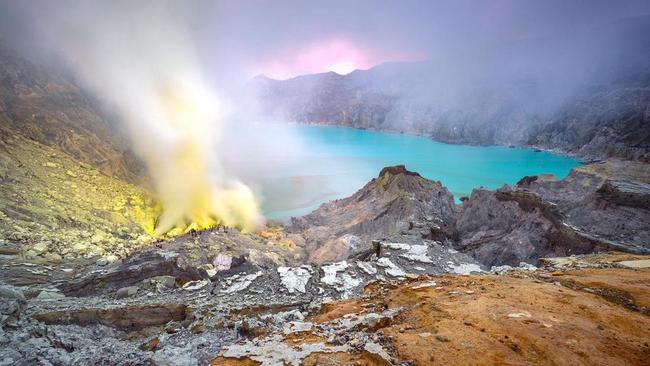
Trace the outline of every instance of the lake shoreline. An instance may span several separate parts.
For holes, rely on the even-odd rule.
[[[508,145],[502,144],[486,144],[466,142],[461,143],[445,140],[441,140],[429,135],[412,131],[399,131],[388,129],[382,129],[374,127],[356,127],[337,123],[319,122],[303,122],[291,121],[287,122],[277,121],[272,122],[258,122],[261,123],[266,123],[313,126],[348,128],[358,130],[364,130],[385,133],[389,134],[414,136],[426,138],[436,142],[449,145],[481,147],[492,147],[496,146],[500,147],[529,149],[541,152],[548,152],[577,160],[582,164],[588,164],[603,161],[603,159],[589,158],[576,153],[558,149],[551,149],[537,145],[513,144]]]
[[[310,210],[300,211],[298,207],[318,207],[310,197],[325,188],[338,193],[320,202],[322,203],[352,194],[367,180],[375,177],[375,171],[385,166],[403,164],[429,179],[443,182],[452,192],[457,204],[461,202],[460,198],[469,196],[473,190],[479,188],[496,189],[505,185],[514,185],[525,176],[551,174],[561,180],[574,168],[584,163],[567,155],[549,151],[538,151],[526,146],[508,147],[500,145],[471,145],[440,142],[427,136],[327,124],[286,122],[253,122],[261,126],[266,126],[271,132],[274,128],[291,130],[292,137],[305,144],[307,149],[290,158],[293,166],[290,170],[274,170],[274,174],[280,174],[274,181],[275,189],[262,193],[269,199],[263,211],[275,220],[285,217],[307,214]],[[293,177],[305,174],[318,176],[323,179],[317,187],[301,187]],[[286,160],[278,160],[272,155],[265,155],[268,165],[286,165]],[[286,210],[288,198],[281,198],[290,192],[296,206]]]

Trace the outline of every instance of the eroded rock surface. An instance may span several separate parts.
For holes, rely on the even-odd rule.
[[[341,261],[323,265],[310,265],[269,267],[251,262],[248,256],[229,270],[211,275],[203,269],[200,258],[191,259],[182,245],[172,243],[165,249],[153,247],[123,262],[77,275],[67,280],[47,284],[58,286],[66,296],[47,297],[30,296],[19,309],[20,317],[14,315],[12,328],[5,331],[1,346],[0,356],[26,364],[37,362],[88,364],[106,363],[139,364],[208,364],[228,344],[228,354],[264,359],[283,360],[288,363],[301,361],[316,353],[347,352],[352,348],[344,345],[333,345],[331,340],[344,334],[355,320],[344,321],[335,332],[323,330],[324,342],[292,351],[270,341],[263,343],[254,341],[256,337],[278,328],[289,333],[312,329],[304,321],[305,317],[331,301],[359,297],[367,285],[376,281],[395,283],[424,274],[443,273],[463,266],[478,273],[482,271],[469,256],[446,249],[431,240],[418,245],[379,241],[376,252],[364,260]],[[355,324],[364,329],[377,326],[388,313],[379,313]],[[43,286],[39,282],[24,287],[31,295]],[[119,291],[136,287],[128,296],[116,296],[115,290]],[[381,347],[370,344],[368,353],[381,353]],[[235,341],[254,342],[236,346]],[[13,350],[22,350],[17,355]]]
[[[390,365],[464,365],[478,362],[490,364],[561,364],[565,363],[635,365],[645,365],[649,353],[650,319],[647,313],[650,272],[621,268],[618,263],[630,255],[614,254],[563,258],[561,264],[551,264],[539,269],[511,269],[501,275],[467,276],[448,275],[420,277],[397,286],[380,282],[368,286],[362,298],[328,304],[298,323],[307,326],[276,328],[264,335],[224,348],[212,365],[247,365],[252,361],[260,365],[291,364],[311,365],[327,359],[343,364]],[[305,350],[311,350],[312,354],[306,357]]]
[[[446,232],[457,210],[450,192],[439,182],[430,181],[413,172],[408,171],[404,166],[394,166],[383,169],[378,176],[353,195],[347,198],[326,203],[310,214],[297,218],[293,218],[288,230],[303,237],[311,253],[309,259],[314,262],[324,262],[344,259],[350,256],[371,250],[371,240],[376,239],[412,236],[415,242],[424,238],[438,240],[446,236]]]
[[[123,135],[115,118],[101,108],[99,102],[95,100],[69,78],[33,64],[0,42],[0,121],[0,134],[17,134],[57,150],[72,157],[78,161],[92,165],[108,176],[118,177],[133,182],[142,181],[143,166],[128,146],[128,139]]]
[[[495,191],[475,190],[469,200],[464,202],[462,212],[456,222],[458,239],[454,246],[459,250],[473,254],[477,260],[486,265],[517,264],[524,262],[535,263],[538,258],[545,256],[562,256],[587,253],[607,249],[625,250],[634,253],[650,253],[650,207],[647,203],[648,195],[649,170],[646,164],[613,160],[588,165],[575,169],[563,180],[548,179],[523,179],[517,187],[505,187]]]

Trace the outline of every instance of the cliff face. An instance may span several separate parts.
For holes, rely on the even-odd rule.
[[[563,109],[546,125],[532,132],[527,143],[531,145],[573,153],[579,156],[598,158],[618,157],[623,159],[638,160],[650,162],[650,87],[618,87],[597,92],[588,98],[579,100]]]
[[[150,193],[132,182],[144,182],[140,164],[127,147],[126,139],[93,100],[68,79],[62,76],[56,76],[32,64],[0,45],[0,248],[9,253],[21,253],[28,257],[48,258],[53,261],[86,257],[103,256],[115,259],[154,240],[146,233],[151,233],[159,212]]]
[[[109,121],[108,115],[93,100],[65,76],[57,76],[36,66],[0,45],[0,126],[3,138],[16,133],[40,143],[60,150],[81,162],[90,164],[109,176],[120,178],[133,182],[140,180],[142,165],[128,147],[126,138],[116,126],[116,121]]]
[[[273,80],[260,75],[249,84],[257,95],[260,112],[266,119],[327,124],[419,134],[450,143],[517,145],[532,146],[572,153],[587,159],[614,157],[647,161],[650,156],[650,102],[650,36],[639,36],[650,34],[650,17],[626,20],[586,34],[556,39],[534,40],[514,44],[479,54],[452,56],[424,62],[386,64],[367,70],[359,70],[344,76],[333,73],[306,75],[283,81]]]
[[[521,261],[532,262],[543,256],[563,256],[612,249],[636,253],[650,253],[650,229],[650,212],[646,203],[650,197],[650,182],[646,163],[614,161],[575,168],[563,181],[547,177],[524,179],[515,187],[505,187],[495,191],[475,190],[469,200],[465,202],[456,222],[458,239],[454,244],[456,249],[472,254],[478,261],[486,265],[498,265],[503,264],[518,265]]]
[[[12,252],[21,252],[30,257],[39,256],[54,260],[69,259],[100,255],[123,256],[133,249],[150,243],[154,224],[159,212],[150,193],[140,187],[116,178],[107,176],[91,165],[80,163],[56,147],[50,147],[16,133],[11,133],[0,127],[3,134],[0,143],[0,251],[4,248]]]

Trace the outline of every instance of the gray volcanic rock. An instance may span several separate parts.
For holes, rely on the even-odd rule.
[[[518,264],[522,261],[532,263],[542,256],[560,256],[588,253],[605,249],[613,249],[642,254],[650,252],[650,208],[648,201],[650,170],[647,164],[621,161],[609,161],[604,163],[588,165],[575,169],[563,180],[532,178],[522,179],[517,187],[505,187],[496,191],[475,190],[469,200],[465,202],[456,224],[457,234],[456,249],[469,253],[484,265]]]
[[[533,183],[528,189],[537,193],[543,200],[555,203],[566,224],[586,237],[615,249],[637,253],[650,253],[650,208],[647,204],[648,198],[648,185],[650,181],[650,171],[648,164],[613,160],[601,163],[588,165],[575,169],[562,181],[541,181]]]
[[[446,236],[447,224],[453,220],[456,210],[451,193],[439,183],[422,178],[419,174],[408,171],[404,166],[394,166],[383,169],[377,178],[373,179],[360,190],[348,198],[333,201],[325,204],[310,214],[297,218],[293,218],[288,231],[295,233],[299,233],[305,240],[310,256],[310,261],[321,262],[344,259],[353,254],[371,249],[371,240],[393,237],[408,232],[418,233],[419,239],[425,238],[437,240]]]
[[[641,208],[646,208],[650,207],[650,185],[646,183],[635,181],[610,180],[605,182],[597,192],[602,199],[616,204],[620,206],[625,206]]]
[[[394,283],[429,273],[480,273],[482,268],[466,255],[452,252],[432,241],[424,241],[417,245],[391,242],[379,242],[375,253],[365,260],[340,261],[324,265],[309,265],[263,268],[246,260],[227,273],[202,280],[203,286],[164,287],[150,288],[148,282],[158,278],[158,273],[144,271],[137,285],[141,289],[130,297],[117,299],[101,287],[87,289],[83,297],[67,297],[52,299],[32,298],[26,301],[22,297],[21,317],[14,322],[14,327],[5,329],[0,338],[0,359],[21,360],[22,364],[70,364],[85,365],[108,364],[209,364],[221,350],[234,350],[240,344],[269,331],[289,332],[303,329],[305,317],[333,299],[359,297],[367,284],[378,281]],[[121,276],[128,283],[132,282],[134,268],[125,263],[109,271],[101,270],[87,275],[79,274],[71,282],[82,283],[91,275],[98,284],[116,283]],[[154,246],[131,260],[143,268],[153,268],[163,255],[180,259],[186,255],[178,245],[162,250]],[[18,298],[14,289],[0,292],[0,300]],[[374,326],[382,319],[369,319],[359,326]]]
[[[190,234],[145,248],[122,261],[100,266],[93,260],[46,265],[10,255],[0,256],[1,278],[23,286],[24,300],[14,291],[0,293],[23,302],[0,338],[0,358],[27,364],[114,364],[116,359],[123,364],[210,364],[217,355],[236,357],[248,355],[269,361],[300,360],[312,353],[345,351],[362,339],[366,348],[382,353],[381,340],[367,337],[398,313],[386,312],[383,303],[376,303],[377,312],[342,320],[347,325],[321,333],[329,343],[307,349],[286,347],[269,339],[260,343],[263,334],[293,334],[315,329],[305,318],[337,299],[348,299],[363,296],[364,288],[372,282],[390,282],[390,286],[428,274],[459,273],[485,273],[481,265],[510,264],[535,260],[541,256],[579,253],[610,248],[641,251],[650,226],[647,207],[643,207],[649,174],[646,164],[615,161],[581,167],[559,182],[546,176],[524,178],[517,187],[505,187],[496,191],[476,190],[459,210],[450,194],[440,183],[427,180],[401,166],[384,168],[380,175],[351,197],[326,204],[311,214],[294,220],[286,235],[278,228],[254,235],[221,229]],[[43,297],[35,295],[53,287],[60,289],[66,297]],[[114,292],[127,286],[138,286],[128,297],[118,298]],[[304,247],[278,244],[298,235]],[[443,286],[443,279],[419,284],[415,288]],[[613,236],[605,238],[599,235],[599,225]],[[308,263],[304,256],[329,264]],[[330,253],[343,260],[326,260]],[[497,268],[494,273],[505,272],[513,268]],[[617,226],[623,218],[628,221],[626,227]],[[449,287],[448,296],[459,294]],[[368,346],[371,339],[379,346]]]
[[[7,327],[15,327],[20,319],[20,315],[24,310],[26,306],[26,300],[22,290],[8,284],[0,283],[0,329]]]
[[[534,262],[542,256],[563,256],[588,253],[604,247],[578,235],[564,225],[554,205],[544,202],[534,193],[512,190],[507,187],[496,191],[474,190],[470,198],[463,206],[463,210],[456,223],[459,236],[455,248],[464,252],[470,252],[481,263],[488,266],[503,265],[518,265],[522,262]]]
[[[612,86],[583,97],[571,104],[564,107],[549,124],[531,133],[528,144],[545,148],[567,152],[592,160],[614,157],[650,162],[650,87],[636,87]]]
[[[155,249],[143,250],[118,263],[106,266],[91,265],[79,271],[83,274],[71,279],[57,281],[58,287],[67,296],[82,297],[111,294],[122,289],[127,289],[149,279],[154,279],[162,284],[153,286],[167,288],[174,287],[174,283],[169,283],[169,276],[182,286],[189,282],[221,277],[252,268],[270,268],[269,261],[264,259],[271,257],[278,261],[274,266],[295,264],[302,248],[296,247],[292,250],[272,247],[273,243],[253,234],[243,234],[236,230],[221,228],[182,236],[154,246]],[[230,266],[227,268],[216,266],[220,259],[230,257]]]
[[[133,182],[143,181],[144,171],[142,163],[135,155],[128,145],[128,138],[123,134],[114,117],[102,109],[99,102],[94,100],[68,77],[47,70],[31,63],[0,43],[0,130],[4,138],[14,134],[19,134],[48,146],[57,148],[81,162],[92,165],[107,175]]]
[[[574,170],[562,181],[548,175],[523,178],[514,188],[506,186],[495,191],[476,189],[461,207],[456,206],[450,193],[440,183],[427,180],[401,166],[386,168],[362,189],[350,197],[328,203],[310,214],[293,220],[287,231],[302,237],[309,261],[322,263],[367,255],[373,252],[372,240],[383,239],[416,245],[428,240],[438,241],[470,255],[485,266],[518,265],[522,262],[535,264],[538,258],[549,256],[565,256],[613,249],[636,253],[650,253],[650,213],[648,209],[650,170],[645,163],[612,160],[605,163],[587,165]]]

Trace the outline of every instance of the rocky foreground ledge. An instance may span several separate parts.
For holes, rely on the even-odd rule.
[[[270,328],[264,334],[225,348],[211,365],[457,365],[480,364],[583,364],[636,365],[646,364],[650,351],[650,299],[647,295],[650,288],[650,260],[646,257],[610,254],[546,259],[542,268],[502,268],[486,275],[457,275],[423,276],[398,284],[378,282],[367,287],[362,297],[356,300],[329,303],[305,319]]]
[[[433,247],[380,241],[375,252],[366,260],[342,261],[329,264],[263,269],[247,261],[206,275],[203,279],[188,280],[201,274],[187,272],[178,253],[162,251],[93,272],[55,288],[44,289],[35,296],[11,285],[0,285],[0,310],[2,314],[2,335],[0,343],[0,363],[8,365],[48,364],[265,365],[323,365],[334,364],[385,365],[472,364],[478,355],[487,363],[516,364],[560,363],[644,365],[650,355],[650,257],[618,253],[542,259],[539,267],[496,267],[487,272],[472,264],[455,264]],[[172,270],[176,276],[151,272],[151,264]],[[430,275],[441,265],[454,274]],[[143,279],[134,285],[116,288],[139,276]]]
[[[54,364],[194,364],[208,364],[227,347],[287,325],[292,321],[301,321],[327,304],[338,300],[360,296],[368,284],[376,282],[397,283],[429,273],[455,272],[460,273],[483,272],[469,257],[451,250],[443,250],[435,243],[416,245],[378,241],[366,258],[316,265],[267,267],[250,261],[221,255],[216,258],[217,267],[209,270],[197,269],[181,246],[168,245],[141,253],[121,263],[99,268],[69,279],[55,280],[39,290],[26,293],[17,287],[6,285],[2,286],[3,328],[2,355],[9,363],[27,359],[32,361],[47,360]],[[11,266],[33,268],[33,264],[19,261]],[[51,268],[52,272],[65,272],[68,268]],[[64,273],[52,273],[54,278]]]

